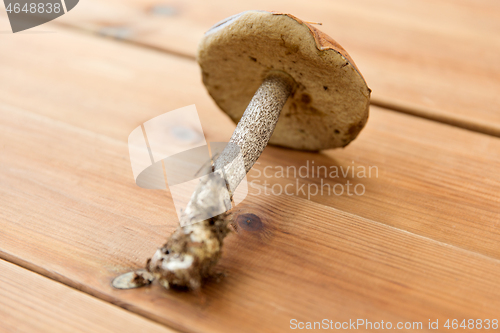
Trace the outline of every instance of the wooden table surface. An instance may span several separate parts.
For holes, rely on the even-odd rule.
[[[112,0],[86,0],[58,20],[21,33],[11,34],[5,10],[0,13],[0,332],[280,332],[292,329],[291,320],[305,323],[326,320],[338,323],[361,320],[381,323],[422,323],[421,331],[430,331],[428,323],[438,321],[440,331],[454,331],[443,326],[449,320],[500,321],[500,2],[494,0],[414,0],[292,1]],[[139,189],[132,176],[127,144],[128,135],[136,127],[157,115],[196,103],[207,141],[227,141],[235,127],[205,92],[195,57],[196,47],[204,32],[215,22],[246,9],[264,9],[290,12],[305,20],[324,23],[320,28],[346,47],[373,91],[370,119],[358,138],[344,149],[310,153],[269,146],[247,177],[252,182],[247,199],[235,208],[235,215],[251,212],[262,218],[263,228],[256,232],[241,230],[227,239],[219,266],[226,278],[208,283],[199,294],[166,290],[156,284],[140,289],[123,291],[112,289],[111,280],[119,274],[141,267],[179,223],[168,191]],[[306,188],[327,185],[363,184],[364,195],[323,195],[298,191],[292,195],[265,195],[273,189],[295,183],[296,179],[265,176],[264,172],[292,166],[299,168],[313,162],[326,168],[373,168],[377,172],[366,178],[348,174],[335,177],[309,176],[296,180]],[[464,331],[485,331],[475,324]],[[370,331],[363,324],[357,331]]]

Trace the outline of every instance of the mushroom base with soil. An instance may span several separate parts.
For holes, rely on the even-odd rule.
[[[259,157],[266,146],[273,132],[284,104],[292,92],[295,82],[287,73],[272,71],[267,76],[255,94],[243,115],[232,136],[229,143],[214,163],[214,171],[221,170],[219,174],[215,173],[210,177],[200,182],[197,187],[181,217],[180,225],[162,248],[158,249],[154,255],[147,263],[147,268],[164,287],[187,287],[193,290],[200,288],[202,281],[214,273],[214,268],[220,258],[222,251],[223,241],[230,231],[231,213],[225,213],[200,221],[198,216],[205,216],[211,212],[230,209],[232,194]]]

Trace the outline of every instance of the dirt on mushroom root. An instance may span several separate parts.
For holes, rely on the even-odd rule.
[[[232,215],[229,211],[206,220],[192,224],[178,227],[168,240],[147,263],[147,270],[152,273],[162,286],[169,288],[198,290],[206,280],[210,279],[219,274],[215,269],[215,267],[221,257],[224,238],[231,232]],[[198,235],[203,235],[202,239],[197,239]]]

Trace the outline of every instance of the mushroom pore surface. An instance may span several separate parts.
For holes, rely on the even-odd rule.
[[[236,123],[240,120],[253,95],[270,71],[276,70],[284,72],[291,76],[297,84],[293,93],[284,106],[270,143],[295,149],[318,150],[345,146],[356,137],[367,121],[370,95],[370,90],[349,55],[336,42],[313,27],[290,15],[280,14],[263,11],[248,11],[234,16],[215,26],[206,33],[199,46],[198,53],[198,61],[202,70],[203,81],[209,93],[222,110]]]

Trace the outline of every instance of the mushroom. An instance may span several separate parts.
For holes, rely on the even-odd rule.
[[[203,81],[209,93],[218,105],[237,125],[229,143],[213,164],[214,176],[200,182],[181,217],[180,225],[165,244],[147,262],[147,268],[164,287],[186,287],[193,290],[199,289],[204,279],[213,273],[213,269],[221,255],[223,240],[229,232],[230,212],[225,212],[214,217],[199,219],[208,212],[222,208],[224,212],[231,208],[230,200],[235,189],[257,160],[268,143],[295,149],[313,151],[346,146],[356,137],[367,121],[370,95],[370,90],[347,52],[335,41],[311,25],[291,15],[264,11],[247,11],[228,18],[213,26],[204,36],[199,46],[197,58],[202,71]]]

